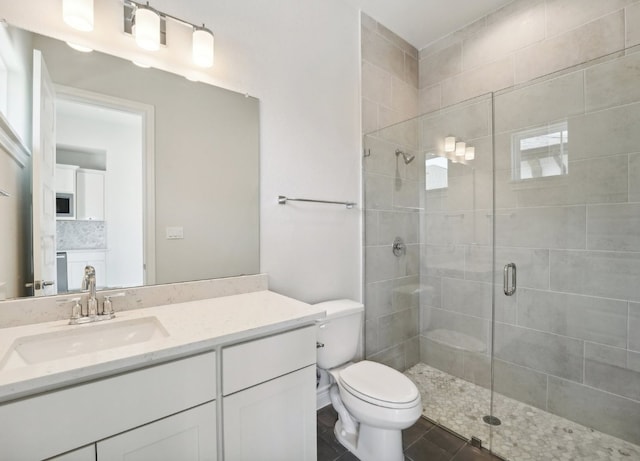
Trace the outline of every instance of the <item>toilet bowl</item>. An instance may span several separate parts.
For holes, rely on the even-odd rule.
[[[422,409],[421,398],[416,385],[401,373],[383,364],[365,360],[355,363],[349,362],[355,357],[364,306],[354,301],[346,300],[338,300],[316,305],[325,308],[327,317],[318,323],[318,366],[328,371],[331,378],[330,399],[339,416],[334,429],[337,440],[362,461],[404,461],[401,431],[413,425],[419,419]]]

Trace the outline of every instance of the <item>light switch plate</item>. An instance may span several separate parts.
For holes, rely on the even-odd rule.
[[[173,239],[182,239],[184,238],[183,231],[183,227],[167,227],[166,230],[166,238],[170,240]]]

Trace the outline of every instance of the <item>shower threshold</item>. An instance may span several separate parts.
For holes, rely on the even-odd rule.
[[[489,408],[490,390],[419,363],[404,373],[417,384],[421,394],[425,417],[448,429],[470,440],[472,436],[481,439],[484,447],[489,448],[496,454],[511,461],[528,460],[560,461],[577,460],[585,461],[616,460],[640,460],[640,447],[625,441],[589,428],[494,392],[494,416],[500,418],[501,425],[491,426],[482,420]]]

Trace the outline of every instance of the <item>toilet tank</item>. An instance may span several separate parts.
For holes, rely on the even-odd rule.
[[[313,306],[324,309],[327,317],[317,322],[317,341],[325,346],[317,348],[317,364],[319,368],[330,369],[351,361],[357,353],[364,310],[364,305],[354,300],[342,299],[320,303]]]

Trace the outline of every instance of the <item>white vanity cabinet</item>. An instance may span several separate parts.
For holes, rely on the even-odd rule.
[[[215,351],[82,384],[0,405],[0,458],[14,461],[44,459],[55,456],[64,461],[90,459],[91,447],[96,442],[97,459],[118,459],[117,452],[129,453],[127,459],[177,459],[173,458],[136,458],[136,447],[139,453],[146,453],[183,451],[187,443],[194,442],[189,451],[208,455],[193,459],[216,461],[216,360]],[[203,431],[195,442],[193,434]]]
[[[78,169],[76,173],[76,220],[92,220],[105,221],[105,171],[85,169]]]
[[[223,366],[223,405],[224,459],[230,461],[275,461],[286,460],[307,461],[316,460],[316,374],[316,344],[315,327],[311,326],[285,333],[236,345],[222,350]]]

